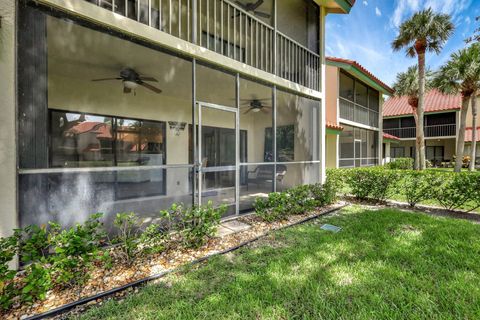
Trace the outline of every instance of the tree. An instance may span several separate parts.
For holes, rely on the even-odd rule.
[[[473,94],[471,98],[472,118],[472,133],[471,154],[471,161],[469,167],[469,171],[474,171],[475,170],[476,150],[477,134],[476,136],[477,130],[477,94]]]
[[[465,42],[467,43],[476,42],[480,42],[480,27],[477,27],[474,31],[472,36],[466,39]],[[480,16],[479,16],[474,19],[478,22],[480,22]]]
[[[456,153],[455,171],[460,172],[463,162],[466,122],[468,108],[471,97],[475,95],[476,91],[480,89],[480,43],[475,43],[466,48],[460,50],[452,54],[447,62],[440,69],[437,73],[433,82],[433,85],[446,94],[461,94],[462,98],[462,104],[460,116],[460,125],[457,142]]]
[[[418,62],[418,71],[419,85],[417,115],[417,121],[418,121],[416,133],[417,144],[419,145],[419,152],[417,156],[419,159],[419,169],[425,169],[425,148],[423,124],[424,120],[425,77],[425,55],[427,51],[439,54],[443,46],[453,32],[454,26],[449,15],[434,13],[432,9],[428,9],[417,12],[400,26],[399,32],[396,38],[392,43],[392,47],[396,52],[404,48],[408,56],[413,57],[417,56]]]
[[[414,117],[417,131],[419,128],[418,114],[417,110],[418,108],[419,92],[419,82],[418,69],[417,65],[408,68],[406,72],[401,72],[397,74],[395,83],[394,83],[393,87],[395,91],[394,95],[399,97],[404,96],[408,97],[408,103],[412,109],[412,113]],[[417,171],[420,167],[419,155],[420,151],[420,145],[417,138],[416,145],[415,168]],[[427,68],[425,86],[427,90],[430,88],[430,81],[432,74]]]

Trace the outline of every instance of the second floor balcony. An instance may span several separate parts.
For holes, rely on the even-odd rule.
[[[456,135],[456,124],[444,124],[440,125],[429,125],[424,127],[424,133],[425,137],[451,137]],[[406,139],[411,138],[416,138],[416,127],[404,127],[402,128],[384,129],[384,132],[402,138]]]
[[[368,126],[372,127],[377,128],[379,124],[379,113],[376,111],[363,106],[341,97],[339,99],[339,113],[341,119],[350,121],[362,124]]]
[[[319,42],[320,36],[319,8],[312,0],[287,2],[270,0],[258,1],[197,0],[83,0],[167,33],[238,61],[314,90],[320,91],[320,73],[321,67]],[[277,28],[277,20],[285,26]],[[278,8],[273,8],[275,2]]]

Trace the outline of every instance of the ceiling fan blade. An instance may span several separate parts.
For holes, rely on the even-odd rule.
[[[265,107],[263,107],[259,110],[264,113],[269,114],[270,112],[268,110],[267,111]]]
[[[253,108],[250,108],[245,112],[242,114],[246,114],[250,112]]]
[[[256,3],[251,7],[251,11],[254,11],[255,10],[264,3],[264,0],[258,0],[257,3]]]
[[[156,78],[152,77],[141,76],[138,78],[142,81],[158,82],[158,80]]]
[[[162,91],[162,90],[147,83],[140,81],[138,82],[136,82],[140,85],[156,93],[160,94]]]
[[[120,77],[116,77],[118,78],[108,78],[92,79],[91,81],[102,81],[117,80],[122,80],[122,78]]]
[[[245,10],[246,9],[246,5],[237,0],[237,1],[234,2],[240,7]]]
[[[267,13],[258,11],[254,11],[254,14],[257,16],[262,17],[268,19],[272,18],[271,17],[271,15]]]
[[[132,90],[129,88],[124,86],[123,91],[125,93],[131,93]]]

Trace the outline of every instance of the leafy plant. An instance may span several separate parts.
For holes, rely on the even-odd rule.
[[[387,169],[404,170],[408,170],[413,169],[414,161],[414,159],[410,158],[397,158],[392,161],[386,164],[385,166]]]
[[[357,168],[346,170],[347,175],[346,179],[353,195],[359,199],[366,199],[368,198],[379,201],[384,201],[388,196],[396,180],[397,176],[396,171],[382,168],[383,167],[372,167],[368,168]]]
[[[0,309],[8,309],[11,305],[13,303],[12,299],[19,293],[13,282],[13,280],[16,274],[16,271],[9,268],[9,264],[17,253],[18,249],[19,234],[18,230],[15,230],[13,235],[9,237],[4,238],[0,238]]]
[[[452,210],[467,206],[469,211],[477,209],[480,205],[480,175],[475,173],[459,172],[461,173],[448,173],[444,172],[439,178],[434,186],[434,197],[445,209]]]
[[[402,172],[403,178],[400,183],[401,184],[400,188],[405,196],[409,205],[413,207],[417,204],[434,196],[434,186],[438,185],[440,176],[439,175],[429,171],[421,171],[409,170],[403,173]]]
[[[117,214],[114,220],[114,224],[117,228],[118,233],[113,242],[119,243],[121,251],[124,257],[126,263],[130,264],[132,260],[138,251],[138,244],[139,227],[140,225],[138,216],[133,212],[127,213],[117,213]]]
[[[287,193],[289,197],[288,201],[286,203],[288,213],[295,215],[301,214],[313,209],[317,206],[317,202],[312,194],[312,189],[311,185],[301,185],[295,187],[288,190]]]
[[[214,207],[212,202],[210,200],[206,205],[200,206],[194,206],[190,208],[186,208],[181,205],[175,205],[174,211],[181,214],[175,225],[175,228],[181,236],[183,244],[187,247],[197,248],[205,244],[209,237],[212,237],[215,233],[220,222],[222,215],[226,212],[227,208],[226,206],[221,206],[217,208]]]
[[[65,286],[71,286],[84,283],[89,277],[89,271],[95,262],[100,260],[105,256],[100,252],[101,242],[105,237],[105,234],[101,220],[102,214],[98,213],[93,215],[83,224],[78,224],[74,227],[64,230],[53,235],[51,241],[54,253],[50,256],[49,260],[51,264],[52,274],[51,273],[52,280],[56,285]]]
[[[159,224],[152,223],[143,231],[139,238],[139,241],[141,245],[141,250],[146,253],[159,253],[165,250],[167,242],[169,239],[169,234],[168,230],[163,229]]]
[[[283,192],[272,192],[265,198],[256,198],[254,205],[255,210],[258,216],[260,216],[264,221],[270,222],[278,220],[282,220],[286,219],[289,213],[289,197],[287,193]]]

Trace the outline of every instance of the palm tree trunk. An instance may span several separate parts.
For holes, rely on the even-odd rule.
[[[416,170],[420,170],[419,151],[420,148],[419,147],[418,139],[416,139],[415,142],[415,149],[414,168]],[[414,117],[416,128],[418,131],[418,125],[419,127],[418,120],[418,107],[412,107],[413,112],[412,113]]]
[[[477,132],[477,108],[476,101],[477,99],[476,94],[473,94],[471,98],[472,116],[472,135],[470,164],[469,169],[470,171],[474,171],[475,169],[476,150]]]
[[[417,118],[416,139],[418,147],[418,152],[417,156],[419,159],[419,170],[425,170],[425,154],[424,131],[424,107],[425,85],[425,50],[418,52],[418,60],[419,82],[419,96],[417,112]]]
[[[466,95],[462,94],[462,107],[460,115],[460,126],[458,136],[456,152],[456,159],[454,171],[456,172],[460,172],[463,164],[464,147],[465,137],[466,124],[466,120],[470,98],[471,95]]]

